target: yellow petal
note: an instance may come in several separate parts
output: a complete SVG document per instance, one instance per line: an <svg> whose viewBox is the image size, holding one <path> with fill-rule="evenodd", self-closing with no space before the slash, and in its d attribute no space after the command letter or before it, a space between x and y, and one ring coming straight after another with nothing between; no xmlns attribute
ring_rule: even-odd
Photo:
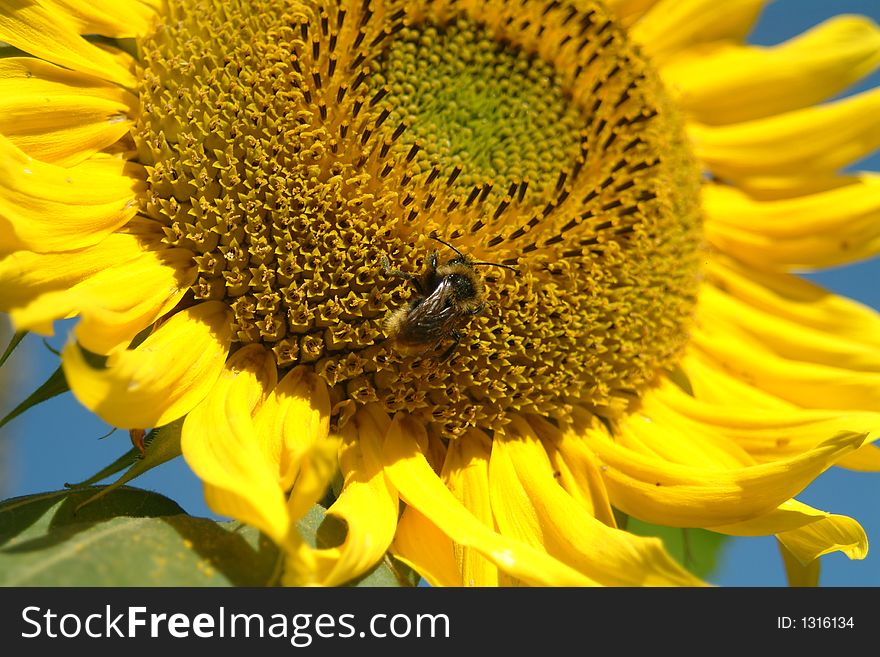
<svg viewBox="0 0 880 657"><path fill-rule="evenodd" d="M491 440L480 431L471 431L466 435L450 443L441 476L445 481L450 491L478 521L489 527L494 523L489 491L489 458L491 450ZM459 564L460 579L466 586L498 586L498 568L474 548L455 544L456 559Z"/></svg>
<svg viewBox="0 0 880 657"><path fill-rule="evenodd" d="M428 464L421 446L426 444L427 439L424 428L418 423L398 413L388 432L384 451L386 462L385 470L406 503L420 511L423 515L456 543L477 549L501 569L519 579L536 585L555 586L576 586L595 585L594 581L541 551L532 548L520 542L496 533L469 513L446 487Z"/></svg>
<svg viewBox="0 0 880 657"><path fill-rule="evenodd" d="M382 558L394 538L398 514L398 499L397 492L386 477L383 468L382 443L389 420L382 411L368 407L360 410L342 429L343 441L340 453L340 466L345 479L343 491L327 512L345 522L348 530L343 545L323 551L331 566L321 577L321 583L330 586L342 584L364 573Z"/></svg>
<svg viewBox="0 0 880 657"><path fill-rule="evenodd" d="M143 36L150 28L155 12L145 4L130 0L90 0L86 2L79 0L39 0L39 3L51 11L55 15L62 14L76 25L80 34L97 34L117 38L125 38Z"/></svg>
<svg viewBox="0 0 880 657"><path fill-rule="evenodd" d="M118 232L110 235L96 245L73 251L59 253L39 254L28 251L16 251L0 261L0 309L11 314L16 327L52 335L51 320L71 316L78 311L74 297L68 292L102 271L109 269L119 263L137 259L144 252L141 236L126 232ZM150 222L158 234L159 225Z"/></svg>
<svg viewBox="0 0 880 657"><path fill-rule="evenodd" d="M633 39L644 46L645 50L653 59L661 61L678 52L702 43L724 40L740 40L749 32L766 0L728 0L722 3L715 0L660 0L632 27L630 34Z"/></svg>
<svg viewBox="0 0 880 657"><path fill-rule="evenodd" d="M880 31L871 20L858 16L838 16L787 42L774 47L742 46L724 43L689 52L663 66L662 76L680 106L697 121L710 125L728 124L756 119L810 106L837 94L873 71L880 63Z"/></svg>
<svg viewBox="0 0 880 657"><path fill-rule="evenodd" d="M771 312L798 325L844 337L880 348L880 315L874 310L855 301L832 293L800 277L786 273L761 271L742 265L731 259L712 258L706 265L707 279L743 303L762 311Z"/></svg>
<svg viewBox="0 0 880 657"><path fill-rule="evenodd" d="M33 58L8 58L0 60L0 133L26 154L41 161L66 167L77 164L120 139L130 128L128 117L133 115L137 107L137 97L116 86L83 73L67 70Z"/></svg>
<svg viewBox="0 0 880 657"><path fill-rule="evenodd" d="M770 311L757 308L708 283L701 289L698 322L731 334L743 334L761 343L767 350L786 358L836 366L845 369L868 373L880 371L880 362L875 345L871 344L877 336L865 335L865 343L852 336L839 336L833 331L810 328Z"/></svg>
<svg viewBox="0 0 880 657"><path fill-rule="evenodd" d="M161 12L166 10L166 0L138 0L140 3L145 5L151 9L155 12Z"/></svg>
<svg viewBox="0 0 880 657"><path fill-rule="evenodd" d="M339 436L327 436L310 444L306 450L298 455L298 461L296 465L297 476L292 487L288 502L288 508L292 518L297 519L304 517L309 510L323 499L332 480L339 470L337 457L341 444ZM286 482L283 477L288 472L282 472L281 486L285 486ZM291 459L290 455L284 452L283 459Z"/></svg>
<svg viewBox="0 0 880 657"><path fill-rule="evenodd" d="M258 432L252 418L278 378L272 354L259 345L247 345L231 356L207 396L189 412L184 422L181 438L181 447L187 463L204 483L205 499L215 513L232 517L258 528L279 544L287 537L291 521L287 511L285 491L279 486L276 465L266 458L262 443L271 438Z"/></svg>
<svg viewBox="0 0 880 657"><path fill-rule="evenodd" d="M739 536L754 536L775 534L777 538L802 565L806 565L821 556L836 551L844 552L850 559L861 559L866 556L868 545L867 538L863 529L857 521L846 516L831 514L790 499L769 513L743 522L727 525L712 526L712 531Z"/></svg>
<svg viewBox="0 0 880 657"><path fill-rule="evenodd" d="M872 257L880 251L880 232L874 219L861 221L856 217L838 232L817 232L800 236L774 237L763 232L753 231L717 222L706 223L706 239L715 249L750 263L756 267L781 270L811 270L852 263Z"/></svg>
<svg viewBox="0 0 880 657"><path fill-rule="evenodd" d="M795 409L797 406L726 372L717 366L714 360L697 350L691 348L686 351L680 364L688 385L696 397L708 403L719 405L727 404L766 409Z"/></svg>
<svg viewBox="0 0 880 657"><path fill-rule="evenodd" d="M26 155L8 140L0 136L0 224L7 224L16 237L0 242L0 252L24 249L42 253L77 249L95 244L130 220L137 212L136 195L145 189L144 182L138 178L143 169L138 165L113 158L92 159L70 168L43 163Z"/></svg>
<svg viewBox="0 0 880 657"><path fill-rule="evenodd" d="M432 586L460 586L464 585L459 564L455 555L455 546L449 538L413 507L407 507L402 514L391 550L394 555L416 571Z"/></svg>
<svg viewBox="0 0 880 657"><path fill-rule="evenodd" d="M192 253L183 248L144 252L137 260L122 263L97 275L69 294L75 297L82 318L75 328L79 344L92 352L106 354L127 346L137 333L174 309L188 291L196 278L197 271L192 259Z"/></svg>
<svg viewBox="0 0 880 657"><path fill-rule="evenodd" d="M78 346L71 341L62 352L62 364L65 375L73 393L81 403L112 425L125 428L144 428L162 426L184 415L207 396L223 368L232 338L230 309L224 303L211 301L179 311L163 324L135 349L116 352L107 358L106 369L95 369L87 363Z"/></svg>
<svg viewBox="0 0 880 657"><path fill-rule="evenodd" d="M703 206L706 213L706 232L708 240L720 251L730 254L759 268L789 269L822 267L850 262L875 255L880 249L880 176L863 175L829 191L782 200L756 201L734 187L710 184L703 187Z"/></svg>
<svg viewBox="0 0 880 657"><path fill-rule="evenodd" d="M731 416L739 414L741 418L756 417L754 426L725 425L722 430L759 462L802 451L807 444L815 444L826 436L848 427L861 427L864 432L872 433L877 425L873 422L874 412L847 412L804 409L727 374L698 353L690 350L682 360L682 367L699 403L711 405L715 409L749 409L739 411L721 412L719 418L700 417L700 421L709 424L725 424ZM880 448L871 444L863 444L859 449L840 458L834 465L858 471L880 472ZM787 426L785 422L790 422L790 429L798 431L783 438L774 432ZM765 421L767 432L758 425ZM685 415L691 412L683 409L678 409Z"/></svg>
<svg viewBox="0 0 880 657"><path fill-rule="evenodd" d="M298 521L323 498L333 478L338 471L337 453L341 442L335 437L329 437L313 442L300 456L297 465L297 478L288 498L288 514L292 521ZM286 555L285 566L282 578L282 584L291 586L316 585L323 583L323 575L331 571L337 564L339 553L338 548L327 550L315 550L304 538L296 524L291 524L289 533L283 544Z"/></svg>
<svg viewBox="0 0 880 657"><path fill-rule="evenodd" d="M161 251L141 251L124 260L116 252L116 260L106 268L65 289L44 292L22 307L13 310L11 316L16 326L51 334L53 320L80 314L82 318L75 329L80 346L95 353L106 354L127 346L138 333L175 307L188 290L196 275L191 253L183 249L168 249ZM75 256L54 254L44 255L18 251L7 258L19 273L22 266L57 265L61 259L81 260ZM27 278L7 274L5 260L0 266L0 282L5 278ZM76 274L82 271L70 267L63 274ZM49 284L56 288L60 281L56 279Z"/></svg>
<svg viewBox="0 0 880 657"><path fill-rule="evenodd" d="M868 540L864 530L858 522L849 517L829 514L821 520L790 531L778 534L777 538L801 563L805 565L821 556L838 550L851 559L864 559L868 550Z"/></svg>
<svg viewBox="0 0 880 657"><path fill-rule="evenodd" d="M260 430L273 437L271 442L266 444L267 456L275 462L283 489L290 489L298 476L301 458L318 442L327 439L329 434L330 401L326 383L307 367L301 366L293 369L281 380L263 405L258 416L258 421L265 427Z"/></svg>
<svg viewBox="0 0 880 657"><path fill-rule="evenodd" d="M92 74L99 78L132 88L136 85L135 77L129 69L120 67L114 59L79 36L77 24L69 18L30 0L0 0L0 39L30 54L76 71Z"/></svg>
<svg viewBox="0 0 880 657"><path fill-rule="evenodd" d="M614 433L617 443L621 446L651 457L659 458L669 463L709 469L746 467L755 464L754 460L741 446L710 424L697 421L665 404L656 389L646 392L639 409L621 420L615 425ZM668 381L663 386L673 386Z"/></svg>
<svg viewBox="0 0 880 657"><path fill-rule="evenodd" d="M737 181L737 187L756 200L768 201L790 199L830 191L838 187L852 183L852 177L838 172L815 173L807 171L804 175L796 174L787 174L780 176L756 176L742 179Z"/></svg>
<svg viewBox="0 0 880 657"><path fill-rule="evenodd" d="M734 523L714 525L711 529L716 532L736 536L764 536L789 532L818 522L830 517L828 513L809 506L794 499L790 499L783 502L776 508L750 519Z"/></svg>
<svg viewBox="0 0 880 657"><path fill-rule="evenodd" d="M711 527L745 521L770 512L802 490L817 476L843 455L856 449L864 439L864 434L841 434L824 442L805 454L771 463L739 468L710 468L685 466L623 448L614 442L597 420L586 417L576 409L577 429L602 463L601 470L613 504L626 513L648 522L678 527Z"/></svg>
<svg viewBox="0 0 880 657"><path fill-rule="evenodd" d="M707 321L695 326L692 331L693 344L717 367L730 375L801 407L849 410L876 409L876 401L880 395L880 372L850 369L829 364L827 355L831 349L783 354L774 353L773 348L732 325L718 321L710 325ZM794 348L810 341L808 336ZM811 358L820 362L808 362ZM818 348L821 342L814 341Z"/></svg>
<svg viewBox="0 0 880 657"><path fill-rule="evenodd" d="M840 467L856 471L873 472L880 472L880 447L873 444L865 444L853 453L845 456L838 461L836 465Z"/></svg>
<svg viewBox="0 0 880 657"><path fill-rule="evenodd" d="M785 113L766 118L724 126L709 126L690 124L688 130L696 154L715 175L736 180L753 176L797 176L832 173L870 153L880 145L880 88L820 106Z"/></svg>
<svg viewBox="0 0 880 657"><path fill-rule="evenodd" d="M700 581L677 564L665 550L660 539L643 537L609 527L588 514L556 483L551 465L543 446L524 419L514 416L506 429L510 437L493 441L489 475L493 510L500 531L549 554L601 584L616 586L700 585Z"/></svg>
<svg viewBox="0 0 880 657"><path fill-rule="evenodd" d="M589 514L610 527L617 527L610 501L594 454L586 447L584 443L570 432L561 432L545 421L530 415L529 422L543 443L554 468L554 475L563 487Z"/></svg>
<svg viewBox="0 0 880 657"><path fill-rule="evenodd" d="M710 403L687 394L667 381L650 393L652 408L668 407L669 411L676 413L723 435L740 446L761 463L795 455L807 451L824 440L843 431L869 434L869 441L880 435L880 412L847 412L793 408L770 409L742 406L737 403Z"/></svg>
<svg viewBox="0 0 880 657"><path fill-rule="evenodd" d="M782 557L790 587L815 587L819 585L820 567L820 561L817 559L805 565L800 563L788 549L780 542L777 543Z"/></svg>

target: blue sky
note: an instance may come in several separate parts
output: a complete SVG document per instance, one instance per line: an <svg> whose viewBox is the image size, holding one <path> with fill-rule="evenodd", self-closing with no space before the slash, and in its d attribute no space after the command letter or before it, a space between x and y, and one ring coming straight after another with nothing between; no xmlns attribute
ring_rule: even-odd
<svg viewBox="0 0 880 657"><path fill-rule="evenodd" d="M58 489L66 482L81 481L131 447L126 432L117 432L106 439L98 439L109 431L108 426L83 409L69 394L48 402L0 430L0 496L5 497ZM836 553L823 558L822 584L834 586L880 586L880 532L880 476L833 469L822 475L798 497L801 501L826 510L851 516L859 520L876 544L868 559L855 563ZM880 2L872 0L778 0L768 7L750 38L751 42L768 45L790 38L836 13L856 13L868 15L880 23ZM726 547L720 568L710 580L718 584L732 586L773 586L786 584L774 538L731 539ZM193 515L211 515L202 500L201 485L180 458L139 478L133 485L162 492L175 500ZM880 310L880 259L810 275L810 279ZM44 380L57 367L57 360L35 336L30 336L6 366L18 376L10 388L11 399L0 400L0 408L7 408ZM55 349L61 346L72 323L63 322L49 342ZM859 163L861 169L880 170L880 154ZM876 74L851 91L880 85L880 75Z"/></svg>

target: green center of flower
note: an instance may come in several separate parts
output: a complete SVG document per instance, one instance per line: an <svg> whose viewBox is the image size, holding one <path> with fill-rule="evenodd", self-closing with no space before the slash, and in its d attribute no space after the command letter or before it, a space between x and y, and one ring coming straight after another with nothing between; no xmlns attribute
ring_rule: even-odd
<svg viewBox="0 0 880 657"><path fill-rule="evenodd" d="M529 179L532 190L539 192L556 183L561 162L572 163L580 152L579 129L584 125L583 109L574 105L561 89L553 68L534 54L525 52L513 44L490 37L484 27L461 17L443 26L427 24L401 28L380 58L367 82L373 93L385 92L383 106L389 109L388 123L408 125L396 146L406 150L417 144L421 146L413 161L422 171L429 171L435 162L441 166L440 175L447 177L458 167L461 171L454 186L464 194L483 181L509 182ZM502 194L508 185L496 185L495 195Z"/></svg>
<svg viewBox="0 0 880 657"><path fill-rule="evenodd" d="M275 354L279 369L309 363L331 388L336 401L347 399L415 414L444 436L457 436L471 427L502 432L511 411L564 419L574 401L609 416L620 411L676 359L684 344L697 290L700 254L699 175L658 79L598 2L378 2L251 2L215 4L206 0L175 0L164 24L142 41L141 113L134 136L139 159L150 171L142 212L163 225L167 245L192 250L199 272L189 303L215 298L230 304L238 344L261 343ZM469 285L442 266L458 256L430 236L441 238L473 260L510 265L516 271L481 265L459 271ZM411 313L431 298L421 325ZM430 277L432 252L441 268Z"/></svg>

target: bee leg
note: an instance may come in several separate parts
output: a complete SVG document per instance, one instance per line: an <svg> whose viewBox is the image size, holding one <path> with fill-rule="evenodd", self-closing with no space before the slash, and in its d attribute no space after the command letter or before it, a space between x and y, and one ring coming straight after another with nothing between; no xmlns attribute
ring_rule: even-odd
<svg viewBox="0 0 880 657"><path fill-rule="evenodd" d="M455 330L450 332L450 335L453 339L453 344L446 349L443 353L440 358L440 362L444 362L448 360L459 344L461 339L461 336L459 332Z"/></svg>
<svg viewBox="0 0 880 657"><path fill-rule="evenodd" d="M400 277L405 279L411 283L419 294L424 294L422 286L419 280L415 275L396 269L391 268L390 262L387 257L383 256L382 261L383 267L386 275Z"/></svg>
<svg viewBox="0 0 880 657"><path fill-rule="evenodd" d="M425 278L425 282L428 288L432 290L438 286L440 282L437 275L438 257L436 252L432 252L429 257L429 269Z"/></svg>

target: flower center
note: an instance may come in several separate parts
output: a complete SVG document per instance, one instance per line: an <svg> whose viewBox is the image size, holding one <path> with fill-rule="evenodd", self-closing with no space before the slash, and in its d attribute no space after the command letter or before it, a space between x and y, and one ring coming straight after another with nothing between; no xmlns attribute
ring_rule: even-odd
<svg viewBox="0 0 880 657"><path fill-rule="evenodd" d="M167 245L191 249L199 269L192 300L222 299L232 307L238 344L260 342L273 352L280 369L307 363L329 383L335 399L381 403L389 412L414 412L445 436L458 436L470 426L501 432L510 411L564 418L574 402L606 415L617 413L675 359L683 346L697 291L700 243L699 174L658 80L599 2L455 2L271 2L213 3L206 0L175 0L164 23L142 41L141 113L134 135L140 161L149 168L149 185L141 211L164 226ZM469 258L513 267L474 266L429 236L441 238Z"/></svg>
<svg viewBox="0 0 880 657"><path fill-rule="evenodd" d="M580 130L585 121L583 108L577 107L563 91L552 66L508 41L492 38L483 26L462 17L441 26L427 23L401 29L378 59L367 82L371 93L382 93L390 125L408 125L395 146L405 152L419 144L413 163L419 171L428 172L435 163L440 166L440 176L449 177L457 167L462 171L451 187L466 195L475 186L490 180L496 182L489 198L500 200L508 186L497 183L528 180L531 191L539 193L556 183L561 163L572 165L580 152Z"/></svg>

